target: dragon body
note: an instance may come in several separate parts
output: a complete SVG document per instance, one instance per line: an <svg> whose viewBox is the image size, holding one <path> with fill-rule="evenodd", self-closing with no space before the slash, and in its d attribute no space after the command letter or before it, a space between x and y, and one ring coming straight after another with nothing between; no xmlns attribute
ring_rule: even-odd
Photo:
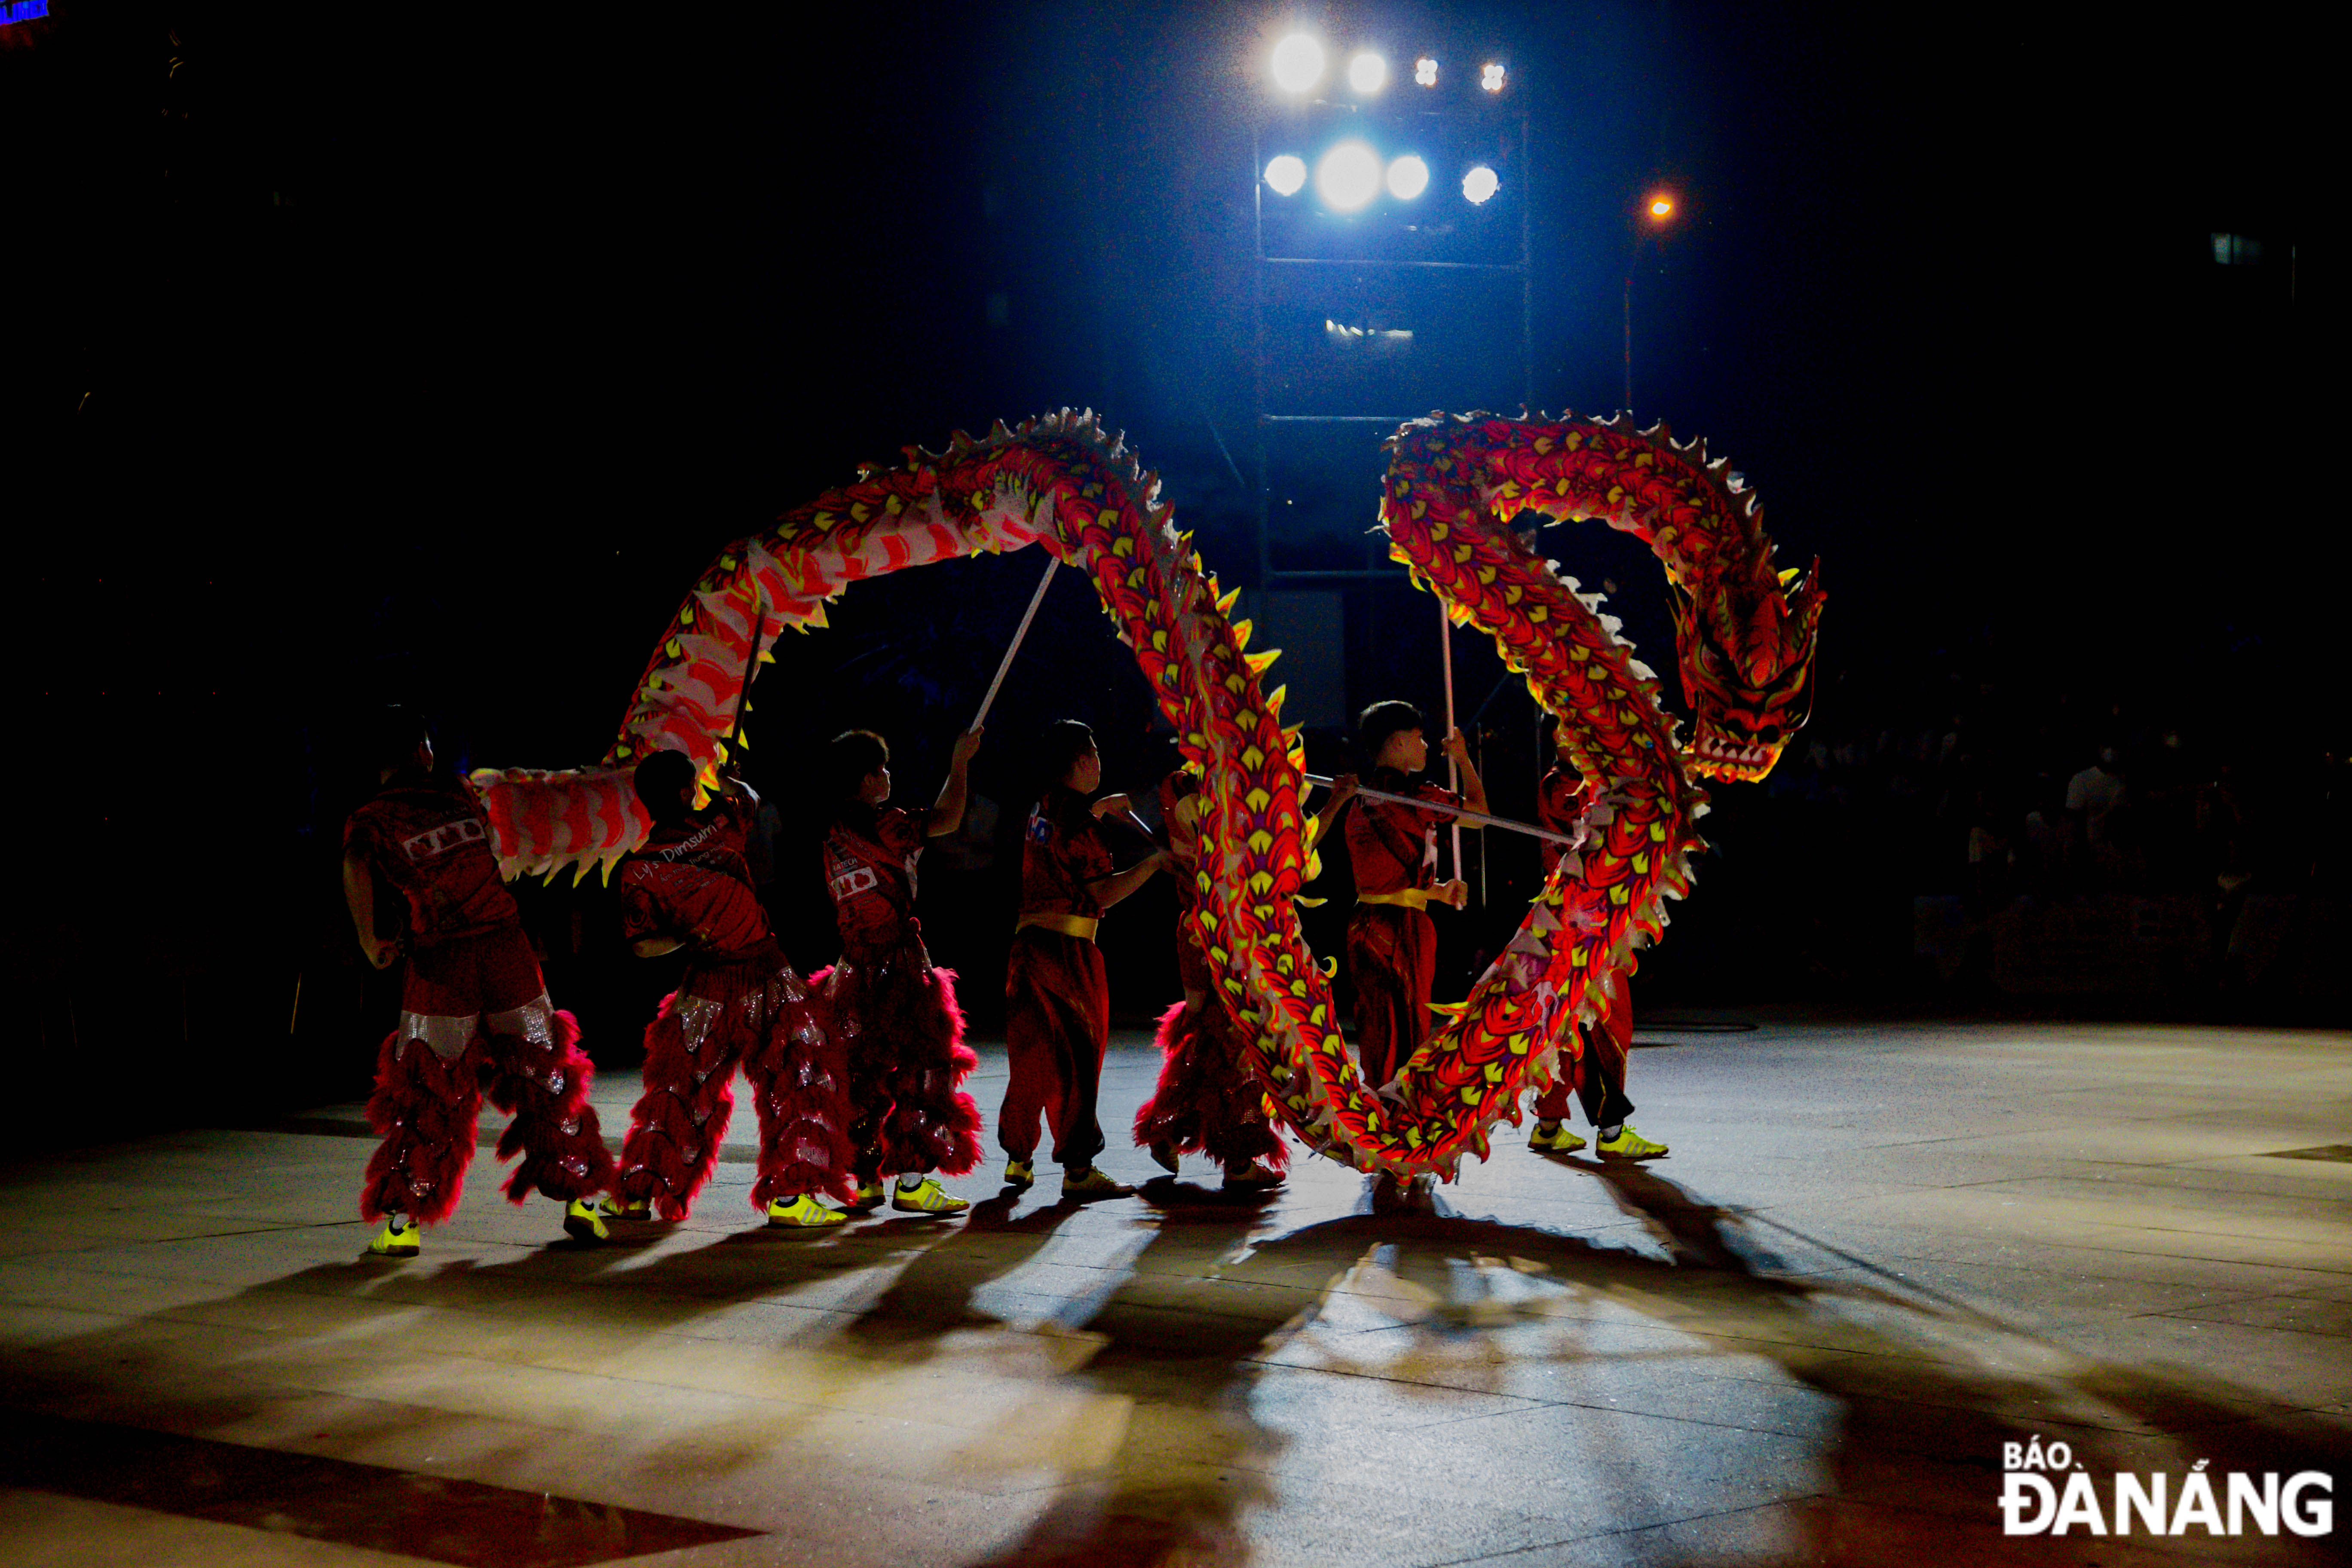
<svg viewBox="0 0 2352 1568"><path fill-rule="evenodd" d="M1367 1170L1451 1175L1530 1087L1544 1087L1644 943L1664 929L1663 900L1685 893L1704 797L1693 776L1760 777L1801 716L1821 595L1810 582L1784 595L1751 504L1702 452L1616 422L1431 418L1397 433L1382 512L1393 554L1462 621L1483 628L1560 724L1561 752L1600 788L1578 853L1565 857L1506 951L1384 1097L1364 1082L1343 1039L1327 974L1305 944L1293 899L1317 873L1297 730L1281 725L1282 691L1263 681L1276 654L1247 652L1250 628L1172 524L1157 481L1093 416L1061 412L878 468L788 513L769 531L729 545L696 584L656 646L612 749L597 766L562 772L478 772L506 868L544 873L616 861L646 831L629 784L635 762L659 749L681 750L709 770L722 761L759 613L803 629L824 625L824 603L864 578L963 555L1036 545L1087 575L1204 781L1193 919L1274 1113L1318 1149ZM1509 530L1508 520L1529 508L1558 518L1599 517L1650 540L1682 594L1683 665L1701 745L1685 754L1654 680L1599 608Z"/></svg>

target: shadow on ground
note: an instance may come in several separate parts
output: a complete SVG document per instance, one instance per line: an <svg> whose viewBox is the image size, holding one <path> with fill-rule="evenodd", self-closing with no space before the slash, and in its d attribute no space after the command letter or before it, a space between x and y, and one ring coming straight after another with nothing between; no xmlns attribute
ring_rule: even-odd
<svg viewBox="0 0 2352 1568"><path fill-rule="evenodd" d="M1799 1430L1815 1456L1812 1482L1758 1476L1743 1506L1781 1505L1778 1535L1794 1562L1905 1563L2015 1560L1995 1507L2004 1444L2063 1438L2105 1491L2112 1471L2347 1469L2345 1427L2214 1377L2096 1362L1886 1275L1878 1285L1795 1275L1768 1250L1748 1221L1648 1169L1559 1161L1598 1182L1654 1236L1665 1256L1448 1213L1442 1197L1405 1213L1362 1213L1271 1234L1266 1209L1171 1181L1152 1184L1128 1261L1089 1290L1038 1291L1049 1307L1026 1318L981 1301L1045 1252L1076 1208L983 1203L960 1225L870 1223L824 1237L749 1231L661 1250L544 1248L490 1267L327 1265L14 1358L20 1404L39 1406L109 1391L142 1423L185 1432L231 1427L251 1412L251 1397L205 1398L156 1321L222 1321L221 1306L311 1296L459 1307L496 1298L529 1320L538 1305L583 1370L607 1369L657 1333L740 1304L807 1289L837 1293L791 1342L828 1361L835 1385L946 1362L971 1331L1001 1335L1009 1319L1037 1356L989 1370L1032 1377L1029 1397L1087 1395L1126 1414L1060 1471L1053 1500L1011 1544L974 1550L974 1563L1045 1565L1248 1562L1253 1516L1281 1506L1291 1435L1271 1424L1259 1384L1277 1366L1504 1393L1544 1359L1583 1373L1648 1355L1708 1363L1757 1395L1752 1423L1677 1408L1654 1393L1641 1414L1706 1424L1740 1440L1772 1430L1771 1390L1803 1389L1835 1403L1825 1429ZM1575 1560L1703 1561L1719 1553L1671 1538L1678 1515L1665 1500L1590 1525L1562 1514L1549 1548ZM2034 1542L2036 1561L2157 1562L2184 1546L2233 1561L2336 1562L2336 1542L2284 1537L2209 1542ZM730 1433L696 1432L641 1455L647 1468L747 1467L791 1437L801 1416L781 1414ZM1447 1464L1446 1492L1474 1498L1485 1467L1540 1475L1549 1455L1465 1444ZM1375 1304L1376 1329L1319 1333L1314 1358L1283 1359L1368 1270L1393 1280L1349 1298L1351 1313ZM1611 1352L1594 1326L1634 1319L1677 1334L1677 1349ZM1538 1400L1576 1421L1630 1413L1571 1394ZM970 1441L975 1465L1018 1435L982 1430ZM414 1418L387 1405L386 1425Z"/></svg>

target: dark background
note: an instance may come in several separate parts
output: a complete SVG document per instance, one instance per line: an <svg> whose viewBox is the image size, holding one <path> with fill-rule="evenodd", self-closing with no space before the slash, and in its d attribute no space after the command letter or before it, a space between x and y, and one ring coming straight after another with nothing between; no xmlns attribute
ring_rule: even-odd
<svg viewBox="0 0 2352 1568"><path fill-rule="evenodd" d="M1229 585L1252 582L1254 502L1216 445L1249 421L1249 141L1265 49L1286 19L1338 38L1441 32L1505 56L1533 121L1536 384L1546 405L1606 413L1617 404L1625 212L1652 180L1674 184L1685 215L1641 268L1637 405L1729 455L1759 488L1787 557L1822 556L1830 594L1816 721L1770 786L1719 789L1699 889L1643 973L1645 1005L2106 1006L2330 1016L2340 875L2345 710L2331 556L2345 515L2319 379L2336 344L2337 254L2313 217L2338 184L2316 148L2322 52L2289 16L2074 26L2041 7L1938 13L1670 5L1305 7L1051 5L467 10L57 2L52 19L0 29L0 291L19 869L6 937L21 1092L136 1116L209 1115L357 1092L394 992L360 966L333 876L341 819L368 785L349 752L354 712L393 696L425 702L465 764L570 766L602 753L655 636L717 547L900 446L1063 405L1101 406L1129 431ZM2147 875L2206 910L2212 971L2191 990L2022 998L1987 981L1991 889L1958 851L1978 815L2006 833L2108 741L2160 763L2181 834L2206 835L2216 781L2242 827L2221 868L2296 903L2303 980L2231 990L2231 915L2204 861ZM795 751L852 721L891 731L905 797L924 797L1040 562L965 563L860 588L761 685L754 780L792 804ZM1163 762L1139 681L1076 583L1064 582L993 722L979 784L1018 822L1020 738L1059 711L1097 721L1116 785L1145 786ZM555 989L607 1066L623 1065L667 970L624 960L595 885L528 896ZM1428 600L1368 589L1351 597L1348 700L1437 695ZM1553 529L1544 537L1664 670L1671 649L1654 563L1603 531ZM983 1022L995 1005L1001 876L935 868L926 914ZM1171 999L1165 907L1155 891L1110 929L1120 1011L1139 1017ZM788 837L774 905L804 969L830 958L804 846ZM1493 708L1497 805L1525 813L1535 771L1523 696ZM1458 922L1447 949L1454 993L1525 888L1516 848L1495 850L1495 915ZM1914 941L1920 897L1966 898L1973 954L1940 967ZM1475 703L1499 667L1465 644L1460 687ZM2101 895L2085 872L2028 889L2047 901ZM2216 265L2221 232L2259 240L2260 264ZM1314 933L1334 952L1344 885Z"/></svg>

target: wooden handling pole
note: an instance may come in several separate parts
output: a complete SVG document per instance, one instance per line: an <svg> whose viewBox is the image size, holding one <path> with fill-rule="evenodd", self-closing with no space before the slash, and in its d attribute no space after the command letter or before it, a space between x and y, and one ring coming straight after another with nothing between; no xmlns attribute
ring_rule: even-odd
<svg viewBox="0 0 2352 1568"><path fill-rule="evenodd" d="M1573 837L1512 819L1461 809L1454 813L1455 819L1480 826L1499 828L1557 843L1570 848L1577 848L1582 841ZM1444 809L1416 797L1360 785L1356 793L1362 798L1391 802L1433 812ZM1335 781L1328 775L1303 773L1301 778L1310 785L1328 785Z"/></svg>
<svg viewBox="0 0 2352 1568"><path fill-rule="evenodd" d="M982 727L1019 651L1055 575L1060 562L1049 556L1047 567L999 665L977 713L968 729L978 730Z"/></svg>
<svg viewBox="0 0 2352 1568"><path fill-rule="evenodd" d="M1441 643L1445 712L1445 732L1449 737L1457 727L1452 652L1451 622L1444 601L1439 599ZM1458 817L1451 827L1451 877L1462 879L1462 830ZM1461 786L1458 765L1448 750L1448 786L1458 794Z"/></svg>

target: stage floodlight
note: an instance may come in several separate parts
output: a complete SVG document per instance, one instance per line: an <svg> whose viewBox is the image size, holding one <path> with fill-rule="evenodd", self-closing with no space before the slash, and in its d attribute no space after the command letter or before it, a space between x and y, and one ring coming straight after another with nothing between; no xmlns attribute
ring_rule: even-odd
<svg viewBox="0 0 2352 1568"><path fill-rule="evenodd" d="M1307 34L1294 34L1285 38L1276 47L1271 58L1272 74L1277 86L1286 92L1304 93L1315 88L1321 80L1325 66L1324 53L1319 42Z"/></svg>
<svg viewBox="0 0 2352 1568"><path fill-rule="evenodd" d="M1415 83L1425 88L1434 88L1438 79L1438 62L1433 57L1423 56L1415 61L1414 76Z"/></svg>
<svg viewBox="0 0 2352 1568"><path fill-rule="evenodd" d="M1372 200L1381 188L1382 171L1379 157L1369 145L1357 140L1337 143L1322 156L1315 174L1318 192L1327 206L1336 211L1348 212L1361 208Z"/></svg>
<svg viewBox="0 0 2352 1568"><path fill-rule="evenodd" d="M1480 86L1488 93L1498 93L1503 90L1506 79L1506 68L1500 63L1489 62L1482 68Z"/></svg>
<svg viewBox="0 0 2352 1568"><path fill-rule="evenodd" d="M1284 153L1276 156L1269 162L1265 172L1265 183L1278 195L1285 197L1294 196L1303 188L1307 178L1307 168L1303 159L1294 154Z"/></svg>
<svg viewBox="0 0 2352 1568"><path fill-rule="evenodd" d="M1662 221L1671 216L1675 209L1672 197L1662 193L1653 196L1647 204L1647 213L1653 220Z"/></svg>
<svg viewBox="0 0 2352 1568"><path fill-rule="evenodd" d="M1483 205L1496 195L1500 187L1497 174L1490 167L1481 164L1473 167L1464 177L1461 189L1464 195L1473 205Z"/></svg>
<svg viewBox="0 0 2352 1568"><path fill-rule="evenodd" d="M1348 79L1350 88L1359 94L1368 96L1379 92L1385 84L1388 78L1388 68L1383 58L1376 53L1366 51L1352 57L1348 68Z"/></svg>
<svg viewBox="0 0 2352 1568"><path fill-rule="evenodd" d="M1392 161L1389 165L1386 177L1387 187L1391 195L1400 200L1411 200L1420 195L1427 187L1430 176L1427 163L1417 155L1407 154Z"/></svg>

